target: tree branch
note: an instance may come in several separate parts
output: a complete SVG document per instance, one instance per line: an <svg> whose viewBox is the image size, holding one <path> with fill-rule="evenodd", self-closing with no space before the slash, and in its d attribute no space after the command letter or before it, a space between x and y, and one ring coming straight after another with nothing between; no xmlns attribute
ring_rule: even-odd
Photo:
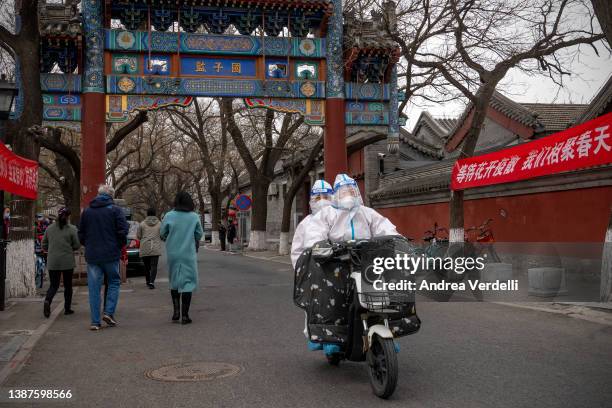
<svg viewBox="0 0 612 408"><path fill-rule="evenodd" d="M106 144L106 153L110 153L111 151L115 150L121 141L144 123L148 121L148 111L139 111L137 115L125 125L117 130L114 134L112 138Z"/></svg>

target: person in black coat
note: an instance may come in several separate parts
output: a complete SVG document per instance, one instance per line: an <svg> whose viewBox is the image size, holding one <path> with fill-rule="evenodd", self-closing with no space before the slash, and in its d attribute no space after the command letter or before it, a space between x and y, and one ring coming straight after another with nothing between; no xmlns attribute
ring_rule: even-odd
<svg viewBox="0 0 612 408"><path fill-rule="evenodd" d="M236 227L233 222L234 221L230 219L228 222L227 237L227 239L231 246L234 242L235 237L236 239Z"/></svg>
<svg viewBox="0 0 612 408"><path fill-rule="evenodd" d="M226 229L222 221L219 221L218 230L219 238L221 247L221 251L225 251L226 249Z"/></svg>
<svg viewBox="0 0 612 408"><path fill-rule="evenodd" d="M119 290L121 282L120 263L122 249L126 244L129 225L122 209L113 202L114 189L107 185L101 185L98 191L98 195L83 212L78 233L81 244L85 246L85 255L87 266L89 299L91 316L91 330L100 330L100 290L105 276L108 282L108 292L105 296L105 304L102 319L110 326L115 326L117 322L114 317L119 295Z"/></svg>

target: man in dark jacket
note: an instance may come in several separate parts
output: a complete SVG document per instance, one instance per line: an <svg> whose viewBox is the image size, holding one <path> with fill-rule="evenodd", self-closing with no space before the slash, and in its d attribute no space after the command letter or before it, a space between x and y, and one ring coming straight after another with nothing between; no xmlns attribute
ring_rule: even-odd
<svg viewBox="0 0 612 408"><path fill-rule="evenodd" d="M89 207L84 210L81 216L79 231L79 240L85 248L85 256L87 263L89 297L91 317L91 330L100 330L100 292L104 275L107 279L108 287L102 319L111 327L117 324L114 315L118 300L121 280L119 263L123 246L127 244L127 236L129 229L123 210L113 203L114 189L107 185L101 185L98 191L98 196L92 200Z"/></svg>

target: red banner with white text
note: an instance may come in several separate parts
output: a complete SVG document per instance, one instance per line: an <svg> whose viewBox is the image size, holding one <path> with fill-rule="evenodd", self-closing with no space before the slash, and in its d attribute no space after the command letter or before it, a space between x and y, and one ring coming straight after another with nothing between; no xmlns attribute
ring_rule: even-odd
<svg viewBox="0 0 612 408"><path fill-rule="evenodd" d="M458 160L453 169L451 179L451 190L457 190L511 182L601 165L612 163L612 112L566 130L537 140L487 154Z"/></svg>
<svg viewBox="0 0 612 408"><path fill-rule="evenodd" d="M6 191L16 195L31 199L36 199L37 193L38 163L34 161L26 159L17 155L11 151L2 143L0 143L0 190Z"/></svg>

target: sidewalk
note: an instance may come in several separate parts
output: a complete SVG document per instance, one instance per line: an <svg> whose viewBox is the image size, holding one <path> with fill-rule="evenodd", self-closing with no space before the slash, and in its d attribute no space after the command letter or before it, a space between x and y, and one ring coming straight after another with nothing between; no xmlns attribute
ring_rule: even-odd
<svg viewBox="0 0 612 408"><path fill-rule="evenodd" d="M54 322L61 313L63 318L63 291L61 287L52 304L52 313L48 319L43 317L43 297L39 295L27 298L9 298L6 303L4 312L0 312L0 384L2 384L11 373L20 371L37 342ZM75 296L80 288L75 288Z"/></svg>
<svg viewBox="0 0 612 408"><path fill-rule="evenodd" d="M608 326L612 326L612 305L603 303L591 302L503 302L491 302L496 304L513 307L533 310L562 315Z"/></svg>

